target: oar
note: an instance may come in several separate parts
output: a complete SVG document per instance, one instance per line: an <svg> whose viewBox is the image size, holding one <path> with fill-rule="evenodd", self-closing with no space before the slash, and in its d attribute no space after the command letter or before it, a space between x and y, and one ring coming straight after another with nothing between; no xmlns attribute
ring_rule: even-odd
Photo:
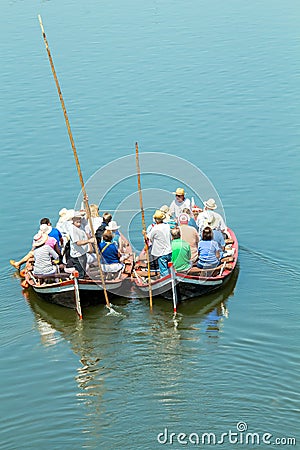
<svg viewBox="0 0 300 450"><path fill-rule="evenodd" d="M143 232L146 233L146 227L144 210L143 205L142 191L141 184L140 166L139 161L139 153L138 145L137 141L135 145L136 155L136 160L137 176L140 206L142 218L142 224ZM145 246L147 262L148 280L149 290L149 294L150 310L152 310L152 289L151 280L150 265L149 248L148 243L146 238L145 240Z"/></svg>
<svg viewBox="0 0 300 450"><path fill-rule="evenodd" d="M73 137L71 130L69 121L63 98L58 80L54 66L48 43L44 29L41 17L42 16L38 15L40 25L50 64L56 85L62 108L71 144L73 151L77 169L82 190L85 207L87 214L89 224L93 237L95 238L94 228L93 226L88 199L87 195L80 165ZM100 276L102 285L104 291L106 306L111 310L111 306L109 301L102 269L101 264L99 251L97 243L96 243L95 247L99 269Z"/></svg>
<svg viewBox="0 0 300 450"><path fill-rule="evenodd" d="M174 314L173 319L175 319L177 312L177 304L178 300L177 298L176 281L175 270L172 262L170 262L169 261L168 266L170 270L171 278L172 291L173 303L173 310Z"/></svg>

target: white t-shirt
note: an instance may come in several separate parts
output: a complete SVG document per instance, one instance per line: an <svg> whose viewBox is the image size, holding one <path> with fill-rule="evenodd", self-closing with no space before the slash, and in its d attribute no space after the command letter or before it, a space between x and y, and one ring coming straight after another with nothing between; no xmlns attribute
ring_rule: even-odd
<svg viewBox="0 0 300 450"><path fill-rule="evenodd" d="M170 254L172 252L170 226L164 223L160 223L153 226L150 231L147 235L152 244L151 251L152 255L157 257Z"/></svg>
<svg viewBox="0 0 300 450"><path fill-rule="evenodd" d="M76 258L81 256L88 252L89 248L89 244L82 245L80 246L75 243L82 240L87 240L87 236L84 230L75 226L72 224L69 231L70 231L70 256Z"/></svg>

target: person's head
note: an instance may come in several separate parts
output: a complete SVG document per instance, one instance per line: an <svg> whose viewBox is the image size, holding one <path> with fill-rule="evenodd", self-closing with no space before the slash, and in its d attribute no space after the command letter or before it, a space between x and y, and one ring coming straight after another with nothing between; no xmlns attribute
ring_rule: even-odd
<svg viewBox="0 0 300 450"><path fill-rule="evenodd" d="M183 188L177 188L175 192L175 194L177 202L182 203L184 201L185 197L185 192Z"/></svg>
<svg viewBox="0 0 300 450"><path fill-rule="evenodd" d="M107 225L112 219L112 215L110 213L106 212L103 215L103 223L104 221Z"/></svg>
<svg viewBox="0 0 300 450"><path fill-rule="evenodd" d="M213 233L212 229L208 226L207 226L203 229L202 234L202 240L205 241L211 241L213 238Z"/></svg>
<svg viewBox="0 0 300 450"><path fill-rule="evenodd" d="M72 218L72 222L75 227L80 228L81 226L82 217L80 216L75 216Z"/></svg>
<svg viewBox="0 0 300 450"><path fill-rule="evenodd" d="M181 232L179 228L177 227L173 227L175 228L171 229L171 233L172 237L173 240L178 239L182 238L181 237Z"/></svg>
<svg viewBox="0 0 300 450"><path fill-rule="evenodd" d="M190 217L191 216L191 212L189 208L184 208L182 212L186 214Z"/></svg>
<svg viewBox="0 0 300 450"><path fill-rule="evenodd" d="M48 234L44 233L40 230L33 238L33 247L36 248L40 247L45 244L48 238Z"/></svg>
<svg viewBox="0 0 300 450"><path fill-rule="evenodd" d="M192 212L194 216L195 220L196 220L200 212L202 212L202 209L195 205L192 208Z"/></svg>
<svg viewBox="0 0 300 450"><path fill-rule="evenodd" d="M48 218L42 218L40 221L40 225L45 224L49 226L51 225L50 219Z"/></svg>
<svg viewBox="0 0 300 450"><path fill-rule="evenodd" d="M160 210L156 210L153 216L153 220L154 219L156 223L162 223L166 217L165 213L164 212Z"/></svg>
<svg viewBox="0 0 300 450"><path fill-rule="evenodd" d="M107 242L111 242L113 235L112 237L112 232L109 230L105 230L102 236L103 241Z"/></svg>
<svg viewBox="0 0 300 450"><path fill-rule="evenodd" d="M99 210L98 205L94 204L91 204L90 207L91 216L92 218L99 217Z"/></svg>

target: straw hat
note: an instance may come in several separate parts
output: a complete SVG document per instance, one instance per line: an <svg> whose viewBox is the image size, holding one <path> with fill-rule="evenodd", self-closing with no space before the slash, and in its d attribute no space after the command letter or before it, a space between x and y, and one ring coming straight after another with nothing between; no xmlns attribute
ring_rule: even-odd
<svg viewBox="0 0 300 450"><path fill-rule="evenodd" d="M53 227L46 225L48 224L42 224L41 226L40 224L40 229L39 229L42 233L46 233L47 235L51 232L52 228Z"/></svg>
<svg viewBox="0 0 300 450"><path fill-rule="evenodd" d="M108 226L105 227L105 229L111 231L115 231L119 229L121 227L119 226L118 225L116 221L110 221L108 225Z"/></svg>
<svg viewBox="0 0 300 450"><path fill-rule="evenodd" d="M42 245L47 241L48 237L48 235L47 234L40 231L33 237L33 247L38 247Z"/></svg>
<svg viewBox="0 0 300 450"><path fill-rule="evenodd" d="M177 188L175 192L173 192L173 194L183 196L185 195L185 192L183 188Z"/></svg>
<svg viewBox="0 0 300 450"><path fill-rule="evenodd" d="M213 210L217 208L217 206L214 199L212 199L212 198L204 202L204 206L208 209L209 209Z"/></svg>
<svg viewBox="0 0 300 450"><path fill-rule="evenodd" d="M154 219L164 220L166 216L164 212L160 210L156 210L153 216L153 220Z"/></svg>
<svg viewBox="0 0 300 450"><path fill-rule="evenodd" d="M189 216L187 214L183 213L179 215L178 220L180 224L188 224L189 220Z"/></svg>

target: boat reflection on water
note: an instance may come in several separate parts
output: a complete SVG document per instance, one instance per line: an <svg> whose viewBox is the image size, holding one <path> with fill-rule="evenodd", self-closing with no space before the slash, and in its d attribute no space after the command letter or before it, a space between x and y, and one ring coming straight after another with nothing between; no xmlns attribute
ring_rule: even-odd
<svg viewBox="0 0 300 450"><path fill-rule="evenodd" d="M73 311L41 300L32 290L27 293L27 300L34 315L35 326L41 337L41 343L45 346L54 346L65 341L79 358L79 366L74 377L78 387L77 398L94 411L99 411L98 416L103 414L103 394L113 387L128 394L127 378L134 379L136 384L143 383L150 370L153 380L160 378L159 388L162 401L165 401L165 390L171 388L163 381L172 379L176 383L182 379L183 375L182 371L183 365L178 363L187 353L191 355L199 353L199 342L205 337L218 337L222 328L222 324L229 313L228 298L233 295L238 276L238 266L226 285L218 292L181 303L177 319L179 324L174 325L172 303L160 298L155 299L152 315L147 304L139 299L120 298L115 306L121 314L117 316L108 315L104 304L87 309L84 320L79 320ZM88 425L95 430L99 428L96 419ZM115 376L126 373L126 377ZM136 371L139 371L139 377L135 377ZM135 389L142 389L138 384Z"/></svg>
<svg viewBox="0 0 300 450"><path fill-rule="evenodd" d="M187 339L182 332L184 330L190 330L202 328L200 329L215 336L221 331L223 320L229 317L228 299L233 296L239 273L239 265L237 265L228 282L219 290L207 295L187 300L180 303L176 319L176 323L173 322L181 333L182 338ZM159 300L155 299L155 317L160 320L165 317L165 325L170 324L170 309L171 303L168 303L164 300ZM192 338L196 338L194 334Z"/></svg>
<svg viewBox="0 0 300 450"><path fill-rule="evenodd" d="M88 353L96 349L97 339L98 333L93 333L92 330L101 329L107 332L110 330L111 320L107 318L107 311L103 305L90 308L83 321L79 321L74 311L43 301L33 290L23 292L34 314L36 327L40 334L42 344L46 346L55 345L63 339L69 341L75 353L79 354L85 362ZM207 332L215 334L220 331L222 321L229 316L228 305L228 301L229 297L233 296L239 273L239 266L237 266L228 283L220 290L211 294L192 299L181 303L178 315L179 327L181 330L185 329L189 326L198 326L200 321ZM168 329L170 322L171 303L161 299L157 298L154 303L153 322L152 326L156 329L157 319L159 319L160 324L159 328L165 324ZM126 308L127 304L133 301L141 301L136 299L120 298L118 302L119 307L125 311L123 315L115 317L113 321L117 321L123 320L127 313ZM109 343L109 336L107 336L107 342ZM103 333L101 333L101 339L103 339ZM103 346L102 340L100 345Z"/></svg>

